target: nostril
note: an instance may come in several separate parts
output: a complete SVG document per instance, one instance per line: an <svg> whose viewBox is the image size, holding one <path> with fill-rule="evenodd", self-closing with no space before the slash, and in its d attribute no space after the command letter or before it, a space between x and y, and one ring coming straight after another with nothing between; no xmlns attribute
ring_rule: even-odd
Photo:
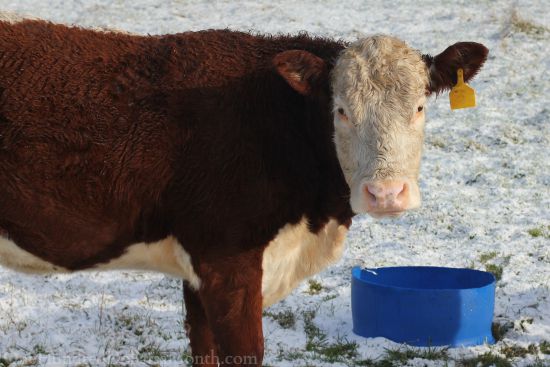
<svg viewBox="0 0 550 367"><path fill-rule="evenodd" d="M409 187L407 183L403 183L403 185L400 191L398 192L397 196L397 200L402 202L406 200L409 194Z"/></svg>
<svg viewBox="0 0 550 367"><path fill-rule="evenodd" d="M375 194L375 189L369 186L370 185L365 185L365 193L368 200L371 204L375 204L377 200L377 198Z"/></svg>

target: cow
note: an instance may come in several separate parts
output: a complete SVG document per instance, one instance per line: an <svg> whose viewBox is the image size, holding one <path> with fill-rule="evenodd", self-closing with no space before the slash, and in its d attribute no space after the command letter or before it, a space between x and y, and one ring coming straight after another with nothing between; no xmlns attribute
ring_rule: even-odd
<svg viewBox="0 0 550 367"><path fill-rule="evenodd" d="M458 69L463 68L466 82L479 71L489 52L481 43L458 42L436 56L424 55L393 36L375 35L353 42L303 35L260 35L227 30L214 30L147 36L70 27L39 20L0 20L0 265L28 273L74 272L83 270L138 269L162 272L183 279L186 325L195 364L204 356L216 356L215 360L201 365L261 365L263 354L262 309L284 298L304 279L322 270L342 255L346 233L355 214L364 212L376 217L394 217L420 205L418 179L422 148L426 98L454 86Z"/></svg>

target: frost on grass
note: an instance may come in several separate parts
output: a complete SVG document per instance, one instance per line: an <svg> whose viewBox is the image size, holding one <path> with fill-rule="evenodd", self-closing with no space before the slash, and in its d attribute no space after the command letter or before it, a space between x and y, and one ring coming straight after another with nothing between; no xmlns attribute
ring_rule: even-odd
<svg viewBox="0 0 550 367"><path fill-rule="evenodd" d="M513 2L506 0L460 3L445 1L423 4L401 0L386 2L358 1L267 1L241 2L227 1L160 2L151 0L117 1L0 0L1 8L61 22L153 34L215 28L291 33L306 30L315 34L352 40L362 35L386 32L402 38L418 49L433 54L458 41L477 41L489 46L490 54L486 65L471 85L476 89L478 108L451 112L446 94L430 100L427 110L426 142L420 181L423 198L423 208L396 220L376 221L363 215L354 219L343 260L315 277L315 283L304 282L290 297L268 309L263 319L266 344L265 364L273 366L473 366L550 366L550 160L550 77L548 1L544 0ZM104 366L181 366L188 362L189 348L183 325L181 283L158 274L131 272L34 277L0 269L0 366L32 365L41 366L61 365ZM501 278L497 284L494 329L497 345L431 351L410 349L382 338L364 339L351 333L350 272L354 264L371 268L396 265L434 265L494 270Z"/></svg>

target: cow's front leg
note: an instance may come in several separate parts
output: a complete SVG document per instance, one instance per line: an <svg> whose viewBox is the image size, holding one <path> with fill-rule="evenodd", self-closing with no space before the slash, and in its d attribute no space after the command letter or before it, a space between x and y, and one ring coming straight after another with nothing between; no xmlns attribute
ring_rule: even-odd
<svg viewBox="0 0 550 367"><path fill-rule="evenodd" d="M193 366L210 367L218 367L218 358L216 345L213 334L207 322L205 311L197 293L187 286L184 286L184 298L186 309L186 326L191 348L193 360Z"/></svg>
<svg viewBox="0 0 550 367"><path fill-rule="evenodd" d="M261 262L261 253L241 255L237 258L227 259L222 262L205 266L207 277L203 277L200 292L201 297L211 329L218 345L220 366L261 366L264 351L262 325Z"/></svg>

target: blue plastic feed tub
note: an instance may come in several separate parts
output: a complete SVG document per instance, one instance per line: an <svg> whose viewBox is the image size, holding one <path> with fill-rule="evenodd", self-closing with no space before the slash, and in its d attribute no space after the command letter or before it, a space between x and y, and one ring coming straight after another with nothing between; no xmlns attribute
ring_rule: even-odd
<svg viewBox="0 0 550 367"><path fill-rule="evenodd" d="M491 330L494 308L495 278L491 273L469 269L434 267L392 267L372 269L362 269L356 266L352 271L352 285L351 289L353 328L354 333L366 337L384 337L396 342L417 346L469 346L494 342Z"/></svg>

